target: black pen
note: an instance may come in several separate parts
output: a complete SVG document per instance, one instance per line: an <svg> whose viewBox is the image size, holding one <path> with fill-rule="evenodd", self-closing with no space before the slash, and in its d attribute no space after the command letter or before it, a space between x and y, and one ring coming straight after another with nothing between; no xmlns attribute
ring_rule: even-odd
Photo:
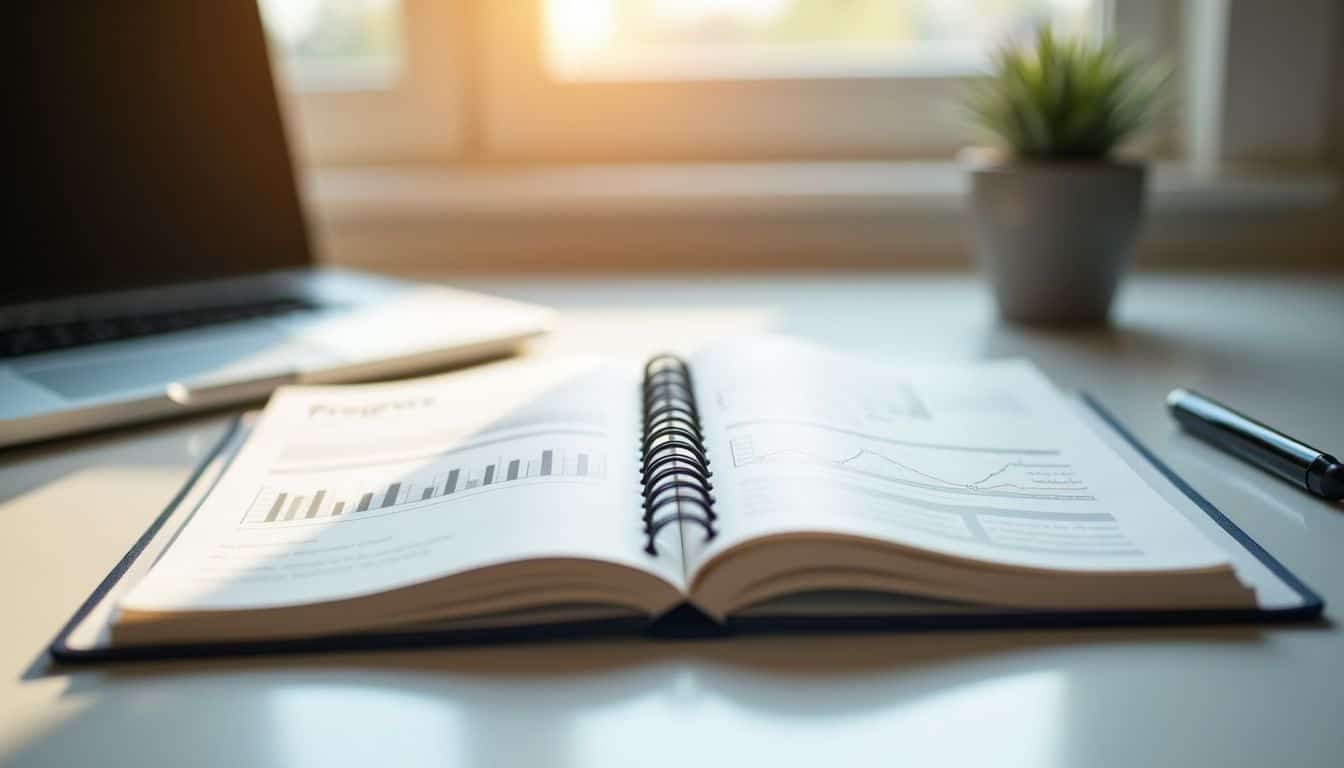
<svg viewBox="0 0 1344 768"><path fill-rule="evenodd" d="M1335 457L1315 449L1196 393L1183 389L1176 389L1169 393L1166 402L1172 414L1185 430L1209 443L1326 499L1337 500L1344 498L1344 466Z"/></svg>

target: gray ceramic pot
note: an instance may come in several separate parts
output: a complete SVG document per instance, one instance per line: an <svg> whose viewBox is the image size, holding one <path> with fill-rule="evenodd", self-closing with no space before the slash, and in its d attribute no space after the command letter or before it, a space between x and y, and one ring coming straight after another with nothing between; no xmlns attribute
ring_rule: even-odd
<svg viewBox="0 0 1344 768"><path fill-rule="evenodd" d="M1114 295L1129 263L1143 216L1147 172L1142 165L1113 162L1008 162L981 165L973 169L971 200L977 257L991 283L1001 316L1012 321L1036 323L1095 323L1107 320Z"/></svg>

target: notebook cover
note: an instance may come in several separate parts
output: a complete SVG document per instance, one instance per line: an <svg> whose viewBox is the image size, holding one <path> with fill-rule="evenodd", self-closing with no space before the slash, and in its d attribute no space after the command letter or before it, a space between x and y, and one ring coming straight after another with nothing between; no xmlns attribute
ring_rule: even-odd
<svg viewBox="0 0 1344 768"><path fill-rule="evenodd" d="M48 648L53 659L68 663L149 659L433 647L637 636L679 638L779 632L893 632L970 629L1209 624L1308 621L1320 618L1325 602L1152 453L1091 396L1084 394L1081 398L1102 420L1254 557L1302 598L1302 604L1285 608L1136 611L1007 611L992 609L968 613L885 616L787 616L730 618L725 625L716 624L686 604L651 622L641 617L605 619L516 627L362 633L296 639L122 647L73 648L68 642L72 632L119 582L239 427L236 421L183 486L175 498L70 619Z"/></svg>

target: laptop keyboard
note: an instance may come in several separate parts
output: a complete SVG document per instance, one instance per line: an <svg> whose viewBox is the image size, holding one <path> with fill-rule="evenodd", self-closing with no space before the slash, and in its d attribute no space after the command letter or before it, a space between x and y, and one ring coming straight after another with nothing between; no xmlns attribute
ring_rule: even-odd
<svg viewBox="0 0 1344 768"><path fill-rule="evenodd" d="M0 359L9 358L155 335L262 317L274 317L318 308L316 304L295 298L282 298L247 303L84 319L0 329Z"/></svg>

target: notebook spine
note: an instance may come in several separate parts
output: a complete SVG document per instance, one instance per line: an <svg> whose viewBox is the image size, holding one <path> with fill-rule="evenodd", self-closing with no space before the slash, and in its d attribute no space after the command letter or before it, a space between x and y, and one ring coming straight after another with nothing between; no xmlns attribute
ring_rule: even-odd
<svg viewBox="0 0 1344 768"><path fill-rule="evenodd" d="M688 522L704 528L707 542L716 535L709 454L705 446L688 366L680 358L665 354L653 357L645 366L643 385L643 429L641 440L644 532L647 538L646 553L657 556L656 539L659 532L670 525Z"/></svg>

